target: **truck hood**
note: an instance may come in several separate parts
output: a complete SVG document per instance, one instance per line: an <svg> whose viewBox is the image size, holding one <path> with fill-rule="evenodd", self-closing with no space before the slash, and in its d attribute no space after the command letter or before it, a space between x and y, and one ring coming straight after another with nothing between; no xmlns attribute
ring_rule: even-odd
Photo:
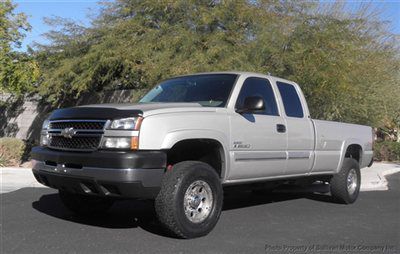
<svg viewBox="0 0 400 254"><path fill-rule="evenodd" d="M144 103L142 104L97 104L80 106L71 108L59 109L53 112L50 117L51 120L74 119L113 119L127 117L131 117L140 115L145 117L156 114L187 112L215 112L217 108L211 107L204 107L197 103Z"/></svg>

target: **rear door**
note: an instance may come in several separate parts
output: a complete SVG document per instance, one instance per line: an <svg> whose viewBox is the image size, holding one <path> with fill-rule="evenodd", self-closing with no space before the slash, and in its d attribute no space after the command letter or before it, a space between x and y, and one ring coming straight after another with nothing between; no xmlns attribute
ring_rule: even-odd
<svg viewBox="0 0 400 254"><path fill-rule="evenodd" d="M287 148L288 156L286 175L293 175L307 173L311 171L314 154L314 129L313 124L304 105L301 102L304 98L299 90L298 86L284 82L277 81L276 84L280 94L284 110L282 113L285 118L288 136L288 144Z"/></svg>
<svg viewBox="0 0 400 254"><path fill-rule="evenodd" d="M229 172L228 180L243 179L251 179L282 175L285 173L286 165L287 132L281 129L285 124L284 118L280 116L274 90L269 80L257 77L248 77L244 82L242 86L236 102L236 107L242 105L246 97L253 96L259 96L263 98L266 108L263 112L241 114L234 112L230 115L231 137L231 143L232 147L231 154L231 168Z"/></svg>

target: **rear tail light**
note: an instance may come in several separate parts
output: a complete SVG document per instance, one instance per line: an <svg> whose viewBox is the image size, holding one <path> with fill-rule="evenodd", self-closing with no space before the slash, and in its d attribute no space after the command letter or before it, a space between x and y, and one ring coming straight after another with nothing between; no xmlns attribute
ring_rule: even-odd
<svg viewBox="0 0 400 254"><path fill-rule="evenodd" d="M376 133L375 128L371 128L372 132L372 144L371 149L374 150L374 147L376 139Z"/></svg>

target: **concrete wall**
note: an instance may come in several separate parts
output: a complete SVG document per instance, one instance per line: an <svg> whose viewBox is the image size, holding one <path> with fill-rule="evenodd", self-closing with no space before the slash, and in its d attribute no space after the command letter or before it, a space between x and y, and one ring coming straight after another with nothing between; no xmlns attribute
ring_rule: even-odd
<svg viewBox="0 0 400 254"><path fill-rule="evenodd" d="M50 105L45 104L37 97L26 98L17 100L8 94L0 94L0 102L6 102L8 106L0 106L0 137L13 137L34 142L37 142L39 138L41 126L44 120L53 109ZM82 96L76 100L75 105L81 105L103 103L129 103L139 92L135 90L118 90L116 91L107 91L99 93L94 93Z"/></svg>
<svg viewBox="0 0 400 254"><path fill-rule="evenodd" d="M9 130L9 135L21 139L28 139L29 135L29 131L35 119L38 115L37 109L39 104L35 101L32 101L28 100L23 102L21 113L16 116L11 118L8 123L8 126L12 126L18 130L16 132L10 131Z"/></svg>

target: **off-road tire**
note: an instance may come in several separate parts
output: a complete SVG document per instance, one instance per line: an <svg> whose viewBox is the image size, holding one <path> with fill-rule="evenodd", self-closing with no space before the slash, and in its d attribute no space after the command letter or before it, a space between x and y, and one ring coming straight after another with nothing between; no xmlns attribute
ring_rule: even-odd
<svg viewBox="0 0 400 254"><path fill-rule="evenodd" d="M106 212L113 204L114 200L106 198L103 198L95 196L90 196L72 193L65 191L59 191L59 196L62 202L68 209L77 214L83 216L101 214Z"/></svg>
<svg viewBox="0 0 400 254"><path fill-rule="evenodd" d="M330 189L331 195L336 202L344 204L350 204L355 202L359 194L360 189L361 179L359 164L355 159L349 158L345 158L341 169L338 174L336 174L331 178L330 183ZM350 194L347 187L347 181L349 173L353 168L356 172L357 178L357 186L353 194Z"/></svg>
<svg viewBox="0 0 400 254"><path fill-rule="evenodd" d="M208 164L197 161L185 161L176 164L169 170L165 174L163 178L160 191L155 201L155 209L157 217L160 222L173 236L181 238L193 238L203 236L209 233L215 226L219 218L222 209L223 199L223 191L219 176L213 168ZM208 184L211 190L213 201L208 215L203 221L196 223L189 220L185 213L184 202L184 198L187 188L197 181L203 181Z"/></svg>

